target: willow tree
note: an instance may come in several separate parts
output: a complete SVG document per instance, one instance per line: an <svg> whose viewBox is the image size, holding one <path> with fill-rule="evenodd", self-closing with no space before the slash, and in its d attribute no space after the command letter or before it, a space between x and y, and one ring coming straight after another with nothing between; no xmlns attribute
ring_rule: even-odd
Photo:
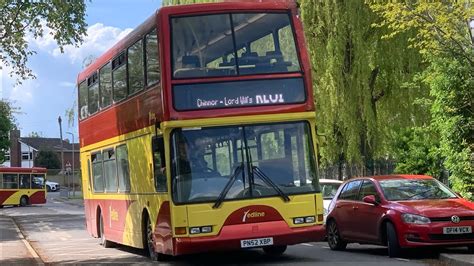
<svg viewBox="0 0 474 266"><path fill-rule="evenodd" d="M470 1L451 2L447 0L433 3L423 2L410 2L382 4L373 3L371 7L385 19L377 25L381 27L389 27L391 31L386 37L391 38L396 37L409 31L413 31L417 33L408 45L418 48L424 59L429 65L421 77L430 90L433 101L431 108L432 126L440 134L440 152L445 159L444 165L450 172L450 179L454 188L465 196L474 199L474 73L474 45L468 22L474 17L474 3Z"/></svg>
<svg viewBox="0 0 474 266"><path fill-rule="evenodd" d="M320 150L322 163L327 165L337 163L341 166L343 162L359 165L361 169L371 169L374 159L386 158L390 146L392 133L398 129L423 123L426 119L426 110L421 106L414 104L415 100L423 95L424 91L419 86L407 86L415 74L423 68L417 49L407 49L407 41L413 32L407 32L387 41L380 38L388 33L387 27L372 27L380 18L362 1L300 0L300 4L313 70L313 82L317 113L318 131L325 135L324 144Z"/></svg>

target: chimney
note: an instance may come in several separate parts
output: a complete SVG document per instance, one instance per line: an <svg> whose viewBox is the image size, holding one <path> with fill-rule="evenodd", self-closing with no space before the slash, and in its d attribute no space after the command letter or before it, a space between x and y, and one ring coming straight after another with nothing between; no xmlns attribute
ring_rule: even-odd
<svg viewBox="0 0 474 266"><path fill-rule="evenodd" d="M10 131L10 166L13 167L21 167L21 145L19 141L20 137L20 130L15 129Z"/></svg>

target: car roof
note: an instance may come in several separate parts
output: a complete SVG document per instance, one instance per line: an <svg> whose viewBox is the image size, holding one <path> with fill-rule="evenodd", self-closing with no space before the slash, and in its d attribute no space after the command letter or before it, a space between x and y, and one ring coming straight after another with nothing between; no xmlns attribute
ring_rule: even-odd
<svg viewBox="0 0 474 266"><path fill-rule="evenodd" d="M319 183L335 183L339 184L344 182L343 181L334 179L319 179Z"/></svg>
<svg viewBox="0 0 474 266"><path fill-rule="evenodd" d="M363 179L371 179L379 181L384 180L406 179L433 179L433 177L426 175L418 175L400 174L395 174L391 175L378 175L374 176L358 177L351 179L348 180Z"/></svg>

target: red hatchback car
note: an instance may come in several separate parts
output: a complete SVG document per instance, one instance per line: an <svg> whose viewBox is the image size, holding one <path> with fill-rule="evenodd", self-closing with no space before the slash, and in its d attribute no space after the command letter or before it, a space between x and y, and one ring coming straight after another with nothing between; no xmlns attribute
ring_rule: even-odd
<svg viewBox="0 0 474 266"><path fill-rule="evenodd" d="M377 244L388 246L388 253L390 257L398 257L404 248L430 246L467 246L470 252L474 254L474 203L458 196L443 184L430 176L410 175L391 175L356 178L346 181L340 188L329 206L329 212L326 225L327 235L329 245L332 250L343 250L349 242Z"/></svg>

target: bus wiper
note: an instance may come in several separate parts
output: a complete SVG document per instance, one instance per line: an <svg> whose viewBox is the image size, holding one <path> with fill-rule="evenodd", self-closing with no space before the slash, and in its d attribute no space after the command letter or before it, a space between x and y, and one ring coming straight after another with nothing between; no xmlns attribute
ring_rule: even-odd
<svg viewBox="0 0 474 266"><path fill-rule="evenodd" d="M244 163L242 162L235 170L233 174L229 179L221 193L219 195L216 201L213 206L214 209L219 207L221 205L225 198L228 192L231 188L237 178L238 175L242 172L244 167Z"/></svg>
<svg viewBox="0 0 474 266"><path fill-rule="evenodd" d="M285 202L289 202L290 200L290 199L274 182L257 166L252 166L252 169L255 174L262 179L265 183L273 188Z"/></svg>

